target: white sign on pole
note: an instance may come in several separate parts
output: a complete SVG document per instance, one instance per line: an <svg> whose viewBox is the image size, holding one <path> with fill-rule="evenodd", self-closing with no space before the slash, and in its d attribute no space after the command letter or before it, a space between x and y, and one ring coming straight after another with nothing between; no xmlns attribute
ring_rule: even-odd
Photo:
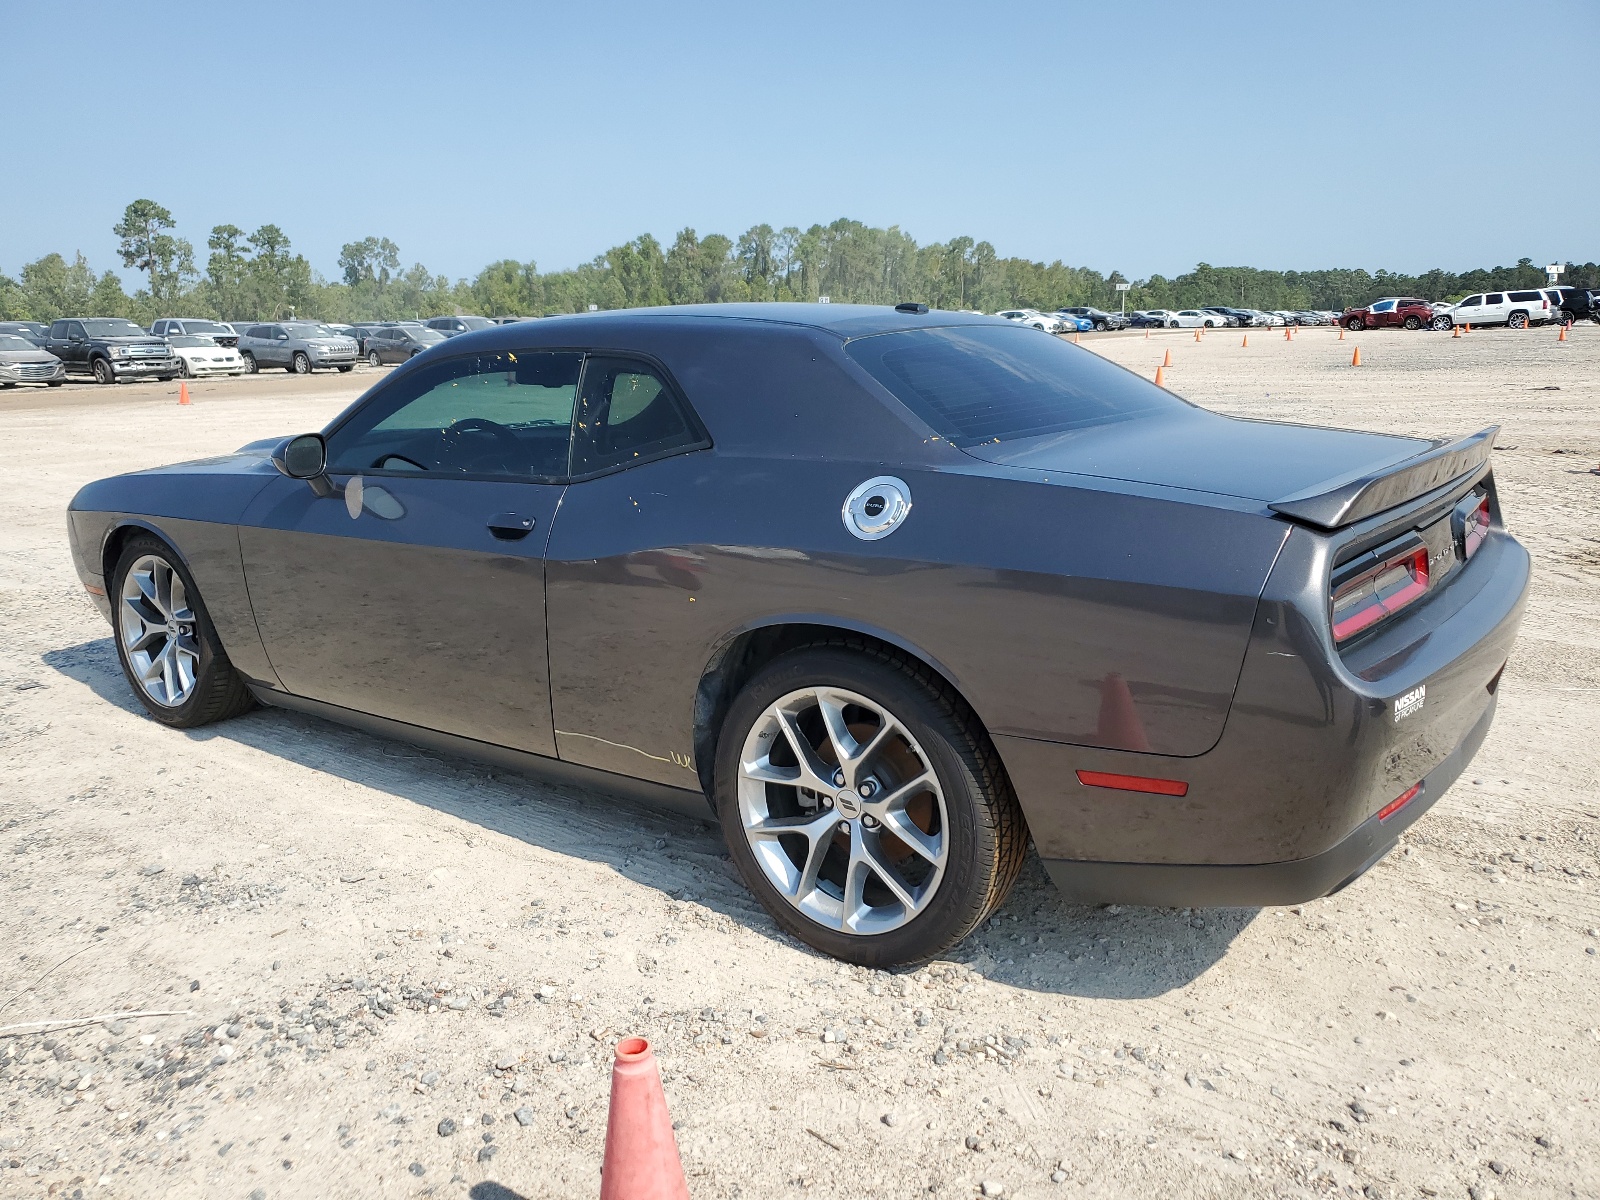
<svg viewBox="0 0 1600 1200"><path fill-rule="evenodd" d="M831 302L830 296L826 295L820 295L818 302L822 304L827 304Z"/></svg>
<svg viewBox="0 0 1600 1200"><path fill-rule="evenodd" d="M1558 282L1558 276L1565 271L1565 264L1557 263L1546 265L1546 271L1549 284L1553 286Z"/></svg>

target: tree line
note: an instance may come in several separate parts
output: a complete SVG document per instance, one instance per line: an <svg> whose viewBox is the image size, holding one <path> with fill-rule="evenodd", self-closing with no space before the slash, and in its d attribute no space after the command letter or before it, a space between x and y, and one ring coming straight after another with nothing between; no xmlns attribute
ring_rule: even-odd
<svg viewBox="0 0 1600 1200"><path fill-rule="evenodd" d="M1119 273L998 255L991 243L964 237L922 245L898 227L878 228L845 218L806 229L757 225L736 238L683 229L667 247L647 233L572 269L542 273L535 262L507 259L487 265L471 280L435 275L420 263L402 269L400 249L389 238L372 236L343 245L334 280L317 272L276 224L249 231L227 223L210 230L203 267L166 207L140 198L113 227L124 267L138 270L143 284L130 295L116 271L96 272L82 255L49 254L22 267L18 279L0 274L0 319L49 321L65 315L125 316L144 324L168 315L207 316L224 320L270 320L293 316L333 321L414 319L456 313L532 316L624 307L732 301L924 302L935 308L995 311L1006 308L1118 307L1123 300L1115 285L1128 282L1127 307L1180 309L1215 303L1258 309L1341 309L1391 294L1453 300L1477 291L1541 286L1546 275L1532 260L1456 273L1437 268L1419 275L1357 269L1279 271L1200 264L1182 275L1131 280ZM1570 265L1563 283L1600 288L1600 264Z"/></svg>

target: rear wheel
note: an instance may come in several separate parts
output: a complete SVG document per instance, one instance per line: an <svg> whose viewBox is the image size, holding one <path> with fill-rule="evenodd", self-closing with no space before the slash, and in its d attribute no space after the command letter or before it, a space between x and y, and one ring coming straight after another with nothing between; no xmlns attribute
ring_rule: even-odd
<svg viewBox="0 0 1600 1200"><path fill-rule="evenodd" d="M1026 826L998 756L980 727L946 686L922 665L866 643L841 640L793 650L762 669L738 695L721 730L715 773L716 806L732 860L748 886L782 928L824 953L857 964L886 967L926 960L964 938L1002 902L1020 870L1026 846Z"/></svg>
<svg viewBox="0 0 1600 1200"><path fill-rule="evenodd" d="M93 377L98 384L108 385L116 383L115 373L108 359L96 358L91 365Z"/></svg>
<svg viewBox="0 0 1600 1200"><path fill-rule="evenodd" d="M1421 319L1414 315L1405 318L1403 324L1405 329L1414 331L1420 329L1422 325Z"/></svg>
<svg viewBox="0 0 1600 1200"><path fill-rule="evenodd" d="M140 535L131 539L122 551L112 575L110 593L114 607L114 630L119 659L137 697L155 720L175 728L191 728L237 715L251 708L255 702L223 650L193 580L177 554L154 536Z"/></svg>
<svg viewBox="0 0 1600 1200"><path fill-rule="evenodd" d="M312 366L308 356L303 352L295 352L290 369L297 374L311 374Z"/></svg>
<svg viewBox="0 0 1600 1200"><path fill-rule="evenodd" d="M381 364L381 358L378 352L374 350L368 353L367 358L368 363L371 367L378 368Z"/></svg>
<svg viewBox="0 0 1600 1200"><path fill-rule="evenodd" d="M1509 327L1515 329L1525 329L1529 323L1528 315L1524 313L1518 312L1510 315L1508 322Z"/></svg>

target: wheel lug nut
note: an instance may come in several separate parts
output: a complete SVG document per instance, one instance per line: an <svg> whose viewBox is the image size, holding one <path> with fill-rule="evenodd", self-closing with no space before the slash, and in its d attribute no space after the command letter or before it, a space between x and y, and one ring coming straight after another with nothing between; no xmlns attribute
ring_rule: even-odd
<svg viewBox="0 0 1600 1200"><path fill-rule="evenodd" d="M864 825L868 828L877 828L879 823L876 819L869 815L862 817Z"/></svg>
<svg viewBox="0 0 1600 1200"><path fill-rule="evenodd" d="M842 770L836 770L832 778L834 786L839 787L843 787L845 782L845 777Z"/></svg>
<svg viewBox="0 0 1600 1200"><path fill-rule="evenodd" d="M859 792L864 798L868 798L875 794L878 789L876 784L873 781L869 780L864 782L860 785Z"/></svg>
<svg viewBox="0 0 1600 1200"><path fill-rule="evenodd" d="M838 830L841 832L848 832L850 827L849 822L847 821L840 821L838 825Z"/></svg>

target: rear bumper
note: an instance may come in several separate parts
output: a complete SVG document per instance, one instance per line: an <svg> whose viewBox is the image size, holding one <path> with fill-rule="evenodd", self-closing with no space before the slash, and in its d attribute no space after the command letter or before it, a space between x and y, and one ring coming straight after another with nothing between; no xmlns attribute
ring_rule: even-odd
<svg viewBox="0 0 1600 1200"><path fill-rule="evenodd" d="M1393 848L1401 833L1424 814L1464 771L1485 739L1495 710L1494 698L1465 740L1422 781L1418 795L1385 821L1374 814L1338 843L1317 855L1293 861L1244 865L1089 862L1060 859L1042 860L1053 881L1066 898L1076 903L1117 903L1158 907L1287 905L1304 902L1339 891L1371 868Z"/></svg>

